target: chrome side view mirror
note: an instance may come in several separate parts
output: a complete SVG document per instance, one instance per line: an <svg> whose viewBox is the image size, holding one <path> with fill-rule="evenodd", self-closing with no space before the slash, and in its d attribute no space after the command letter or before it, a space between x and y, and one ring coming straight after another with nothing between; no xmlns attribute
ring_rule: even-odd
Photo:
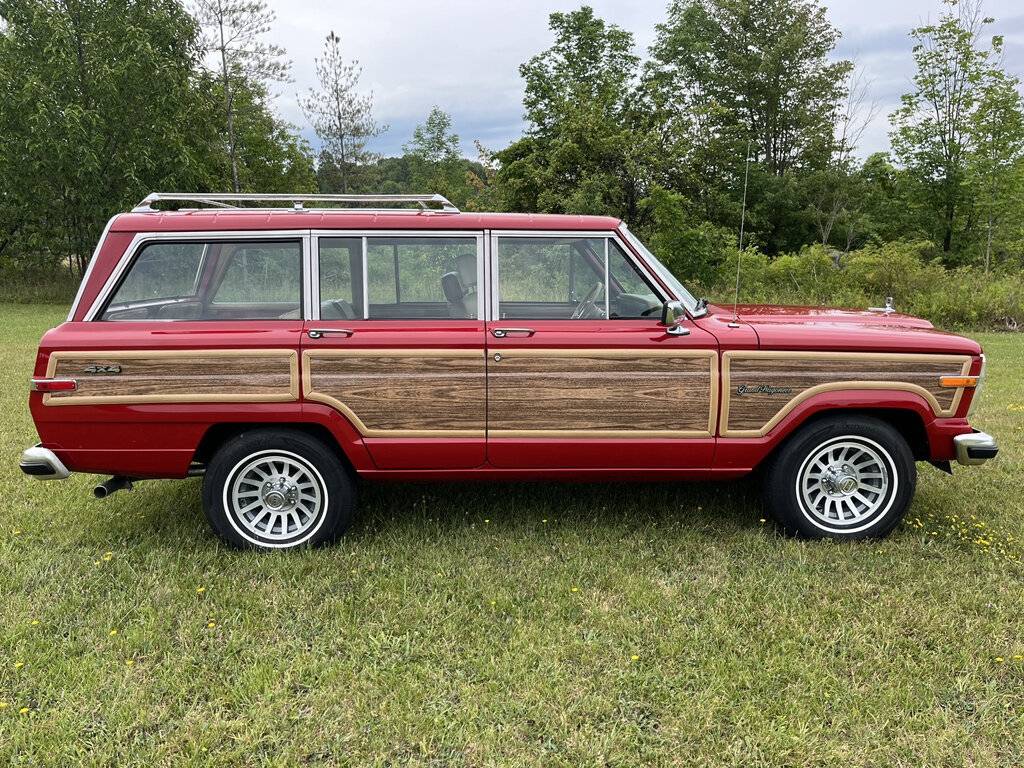
<svg viewBox="0 0 1024 768"><path fill-rule="evenodd" d="M680 301L671 301L664 303L662 311L661 324L666 326L666 333L675 336L686 336L690 334L690 329L683 324L687 317L685 306Z"/></svg>

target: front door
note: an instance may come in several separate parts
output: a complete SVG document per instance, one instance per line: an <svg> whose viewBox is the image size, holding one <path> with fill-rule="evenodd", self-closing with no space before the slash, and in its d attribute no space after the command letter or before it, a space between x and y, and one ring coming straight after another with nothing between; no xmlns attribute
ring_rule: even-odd
<svg viewBox="0 0 1024 768"><path fill-rule="evenodd" d="M491 234L492 313L486 327L488 379L488 459L494 466L512 468L674 468L711 466L718 393L717 343L713 336L690 322L688 335L670 335L660 323L663 294L611 233L551 233L508 232Z"/></svg>
<svg viewBox="0 0 1024 768"><path fill-rule="evenodd" d="M341 412L361 434L376 465L383 469L431 469L472 468L485 462L486 392L483 308L477 288L483 283L483 236L481 232L314 232L312 236L312 299L303 340L303 392L306 400L326 404Z"/></svg>

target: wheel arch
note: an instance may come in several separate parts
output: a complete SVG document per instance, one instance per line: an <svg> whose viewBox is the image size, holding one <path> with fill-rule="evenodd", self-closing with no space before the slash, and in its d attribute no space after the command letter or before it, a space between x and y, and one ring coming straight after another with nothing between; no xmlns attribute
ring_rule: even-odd
<svg viewBox="0 0 1024 768"><path fill-rule="evenodd" d="M331 448L336 457L351 474L357 474L364 469L372 469L374 465L357 430L342 415L327 407L307 406L303 411L301 418L286 418L279 420L258 420L218 421L208 426L195 449L192 459L193 464L205 465L217 450L229 440L239 435L256 430L290 430L308 435L319 440Z"/></svg>
<svg viewBox="0 0 1024 768"><path fill-rule="evenodd" d="M850 390L819 394L801 403L767 434L761 437L738 438L720 437L714 464L721 466L745 466L756 470L770 459L798 432L807 426L829 417L858 415L872 417L891 425L906 439L915 460L929 460L934 453L928 426L936 419L933 410L924 398L913 392L894 390Z"/></svg>

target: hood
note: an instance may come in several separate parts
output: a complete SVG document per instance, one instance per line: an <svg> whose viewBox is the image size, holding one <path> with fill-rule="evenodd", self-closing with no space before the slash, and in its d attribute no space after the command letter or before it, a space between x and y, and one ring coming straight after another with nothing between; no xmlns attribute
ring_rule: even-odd
<svg viewBox="0 0 1024 768"><path fill-rule="evenodd" d="M980 347L976 342L958 335L936 330L928 320L896 312L888 313L863 309L842 309L823 307L747 304L736 307L740 322L749 326L756 332L762 349L789 349L859 351L923 352L936 353L980 354ZM733 318L732 306L708 305L708 316L713 324L727 323Z"/></svg>

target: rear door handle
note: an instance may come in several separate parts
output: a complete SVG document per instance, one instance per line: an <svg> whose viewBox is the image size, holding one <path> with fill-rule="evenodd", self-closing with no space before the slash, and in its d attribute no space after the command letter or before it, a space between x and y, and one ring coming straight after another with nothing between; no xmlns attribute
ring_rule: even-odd
<svg viewBox="0 0 1024 768"><path fill-rule="evenodd" d="M316 339L320 338L326 334L342 334L348 337L352 336L354 334L354 330L348 329L314 329L316 328L308 330L307 334L309 338Z"/></svg>
<svg viewBox="0 0 1024 768"><path fill-rule="evenodd" d="M531 336L535 333L534 329L526 328L494 328L491 332L494 337L499 338L503 338L509 336Z"/></svg>

